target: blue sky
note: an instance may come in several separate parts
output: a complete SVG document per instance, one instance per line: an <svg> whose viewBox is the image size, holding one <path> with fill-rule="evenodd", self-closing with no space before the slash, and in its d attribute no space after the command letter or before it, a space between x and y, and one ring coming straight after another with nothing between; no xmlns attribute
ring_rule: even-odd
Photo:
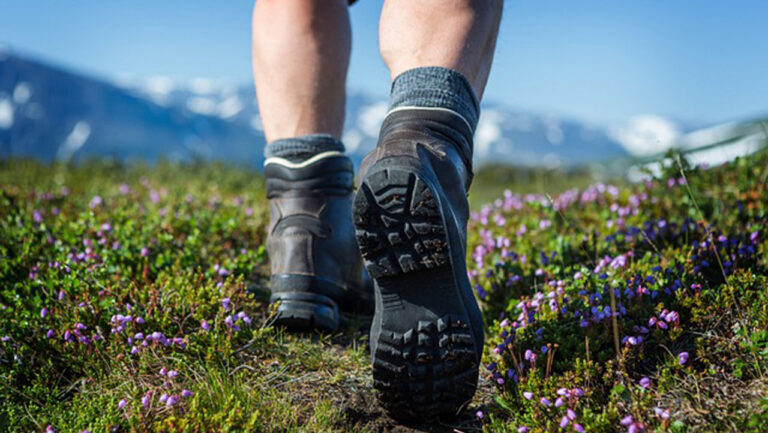
<svg viewBox="0 0 768 433"><path fill-rule="evenodd" d="M486 94L488 99L519 108L555 112L598 123L615 122L636 114L653 113L696 122L717 122L768 113L768 0L517 0L507 2L495 63ZM0 5L0 41L14 49L72 68L107 77L120 75L225 78L241 82L250 81L250 16L253 0L1 0ZM377 52L377 26L382 0L360 0L351 10L353 22L353 56L348 85L378 95L386 95L389 83L388 74Z"/></svg>

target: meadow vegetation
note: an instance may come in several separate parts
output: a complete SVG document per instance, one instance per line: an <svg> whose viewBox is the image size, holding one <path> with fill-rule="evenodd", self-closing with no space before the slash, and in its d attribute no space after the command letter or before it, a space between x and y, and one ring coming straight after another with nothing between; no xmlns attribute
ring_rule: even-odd
<svg viewBox="0 0 768 433"><path fill-rule="evenodd" d="M215 163L139 165L92 162L75 167L20 161L0 162L0 431L112 432L145 431L190 432L229 431L449 431L530 432L563 431L624 432L764 431L768 421L768 240L768 153L764 152L717 167L691 167L681 158L670 154L663 175L640 184L585 184L583 173L549 182L539 174L535 184L493 182L494 176L478 173L479 197L495 194L487 205L473 199L468 258L470 278L485 315L486 336L479 392L467 410L457 419L401 427L386 417L373 398L365 325L357 322L335 335L296 335L271 327L264 228L267 221L263 180L253 171Z"/></svg>

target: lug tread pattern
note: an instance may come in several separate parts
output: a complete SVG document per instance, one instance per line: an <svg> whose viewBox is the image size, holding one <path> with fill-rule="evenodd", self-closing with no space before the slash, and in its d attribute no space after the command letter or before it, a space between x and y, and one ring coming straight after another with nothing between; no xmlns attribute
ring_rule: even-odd
<svg viewBox="0 0 768 433"><path fill-rule="evenodd" d="M414 321L403 333L387 330L387 322L394 323L402 320L393 305L403 305L395 300L401 296L396 292L387 291L381 293L384 317L373 355L373 371L374 387L379 393L379 402L396 419L431 418L439 416L452 416L464 408L474 395L478 378L477 348L466 314L446 314L436 318L425 311L423 319ZM434 192L417 174L406 169L388 168L371 174L364 179L355 198L354 217L357 238L365 265L373 278L380 282L389 281L408 281L400 290L418 290L418 280L428 272L432 275L452 275L447 232L443 224L442 213ZM407 275L407 280L399 278ZM451 276L448 284L453 284Z"/></svg>
<svg viewBox="0 0 768 433"><path fill-rule="evenodd" d="M429 187L413 173L402 170L383 170L373 174L365 180L355 200L355 214L356 236L365 264L373 278L392 277L406 273L448 266L450 262L446 235L437 201Z"/></svg>
<svg viewBox="0 0 768 433"><path fill-rule="evenodd" d="M417 328L401 333L382 331L373 358L373 372L374 386L379 392L382 405L393 416L400 419L429 418L440 415L455 415L474 395L478 379L475 348L470 331L465 321L451 321L451 317L445 315L435 323L420 321Z"/></svg>

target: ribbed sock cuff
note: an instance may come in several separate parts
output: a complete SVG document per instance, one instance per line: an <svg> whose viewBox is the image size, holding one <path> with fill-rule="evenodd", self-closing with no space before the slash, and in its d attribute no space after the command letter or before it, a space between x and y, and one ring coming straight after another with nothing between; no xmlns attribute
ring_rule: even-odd
<svg viewBox="0 0 768 433"><path fill-rule="evenodd" d="M400 107L412 106L442 108L451 110L457 113L467 121L474 132L478 121L480 112L479 101L467 79L459 72L444 67L420 67L403 72L394 79L391 92L390 110Z"/></svg>
<svg viewBox="0 0 768 433"><path fill-rule="evenodd" d="M265 150L265 158L276 157L284 158L294 162L300 162L320 153L330 151L335 151L344 152L345 149L341 141L330 135L326 134L310 134L300 136L275 140L267 144Z"/></svg>

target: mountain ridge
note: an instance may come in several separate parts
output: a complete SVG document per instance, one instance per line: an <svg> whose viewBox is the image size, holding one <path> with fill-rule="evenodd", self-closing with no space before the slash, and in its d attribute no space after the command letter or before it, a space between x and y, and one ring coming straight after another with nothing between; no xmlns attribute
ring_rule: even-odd
<svg viewBox="0 0 768 433"><path fill-rule="evenodd" d="M32 157L48 161L57 160L76 161L92 157L110 157L121 160L140 159L152 162L160 158L185 161L197 159L217 159L260 166L263 162L264 136L252 86L210 79L175 80L165 77L111 81L68 70L6 51L0 58L0 157ZM484 103L475 138L475 160L476 164L499 163L553 167L592 164L635 155L668 146L686 131L679 124L661 116L645 115L629 119L624 125L598 126L567 117L511 108L498 102ZM351 90L347 97L346 125L342 139L351 158L357 164L376 144L378 130L387 110L387 100Z"/></svg>

